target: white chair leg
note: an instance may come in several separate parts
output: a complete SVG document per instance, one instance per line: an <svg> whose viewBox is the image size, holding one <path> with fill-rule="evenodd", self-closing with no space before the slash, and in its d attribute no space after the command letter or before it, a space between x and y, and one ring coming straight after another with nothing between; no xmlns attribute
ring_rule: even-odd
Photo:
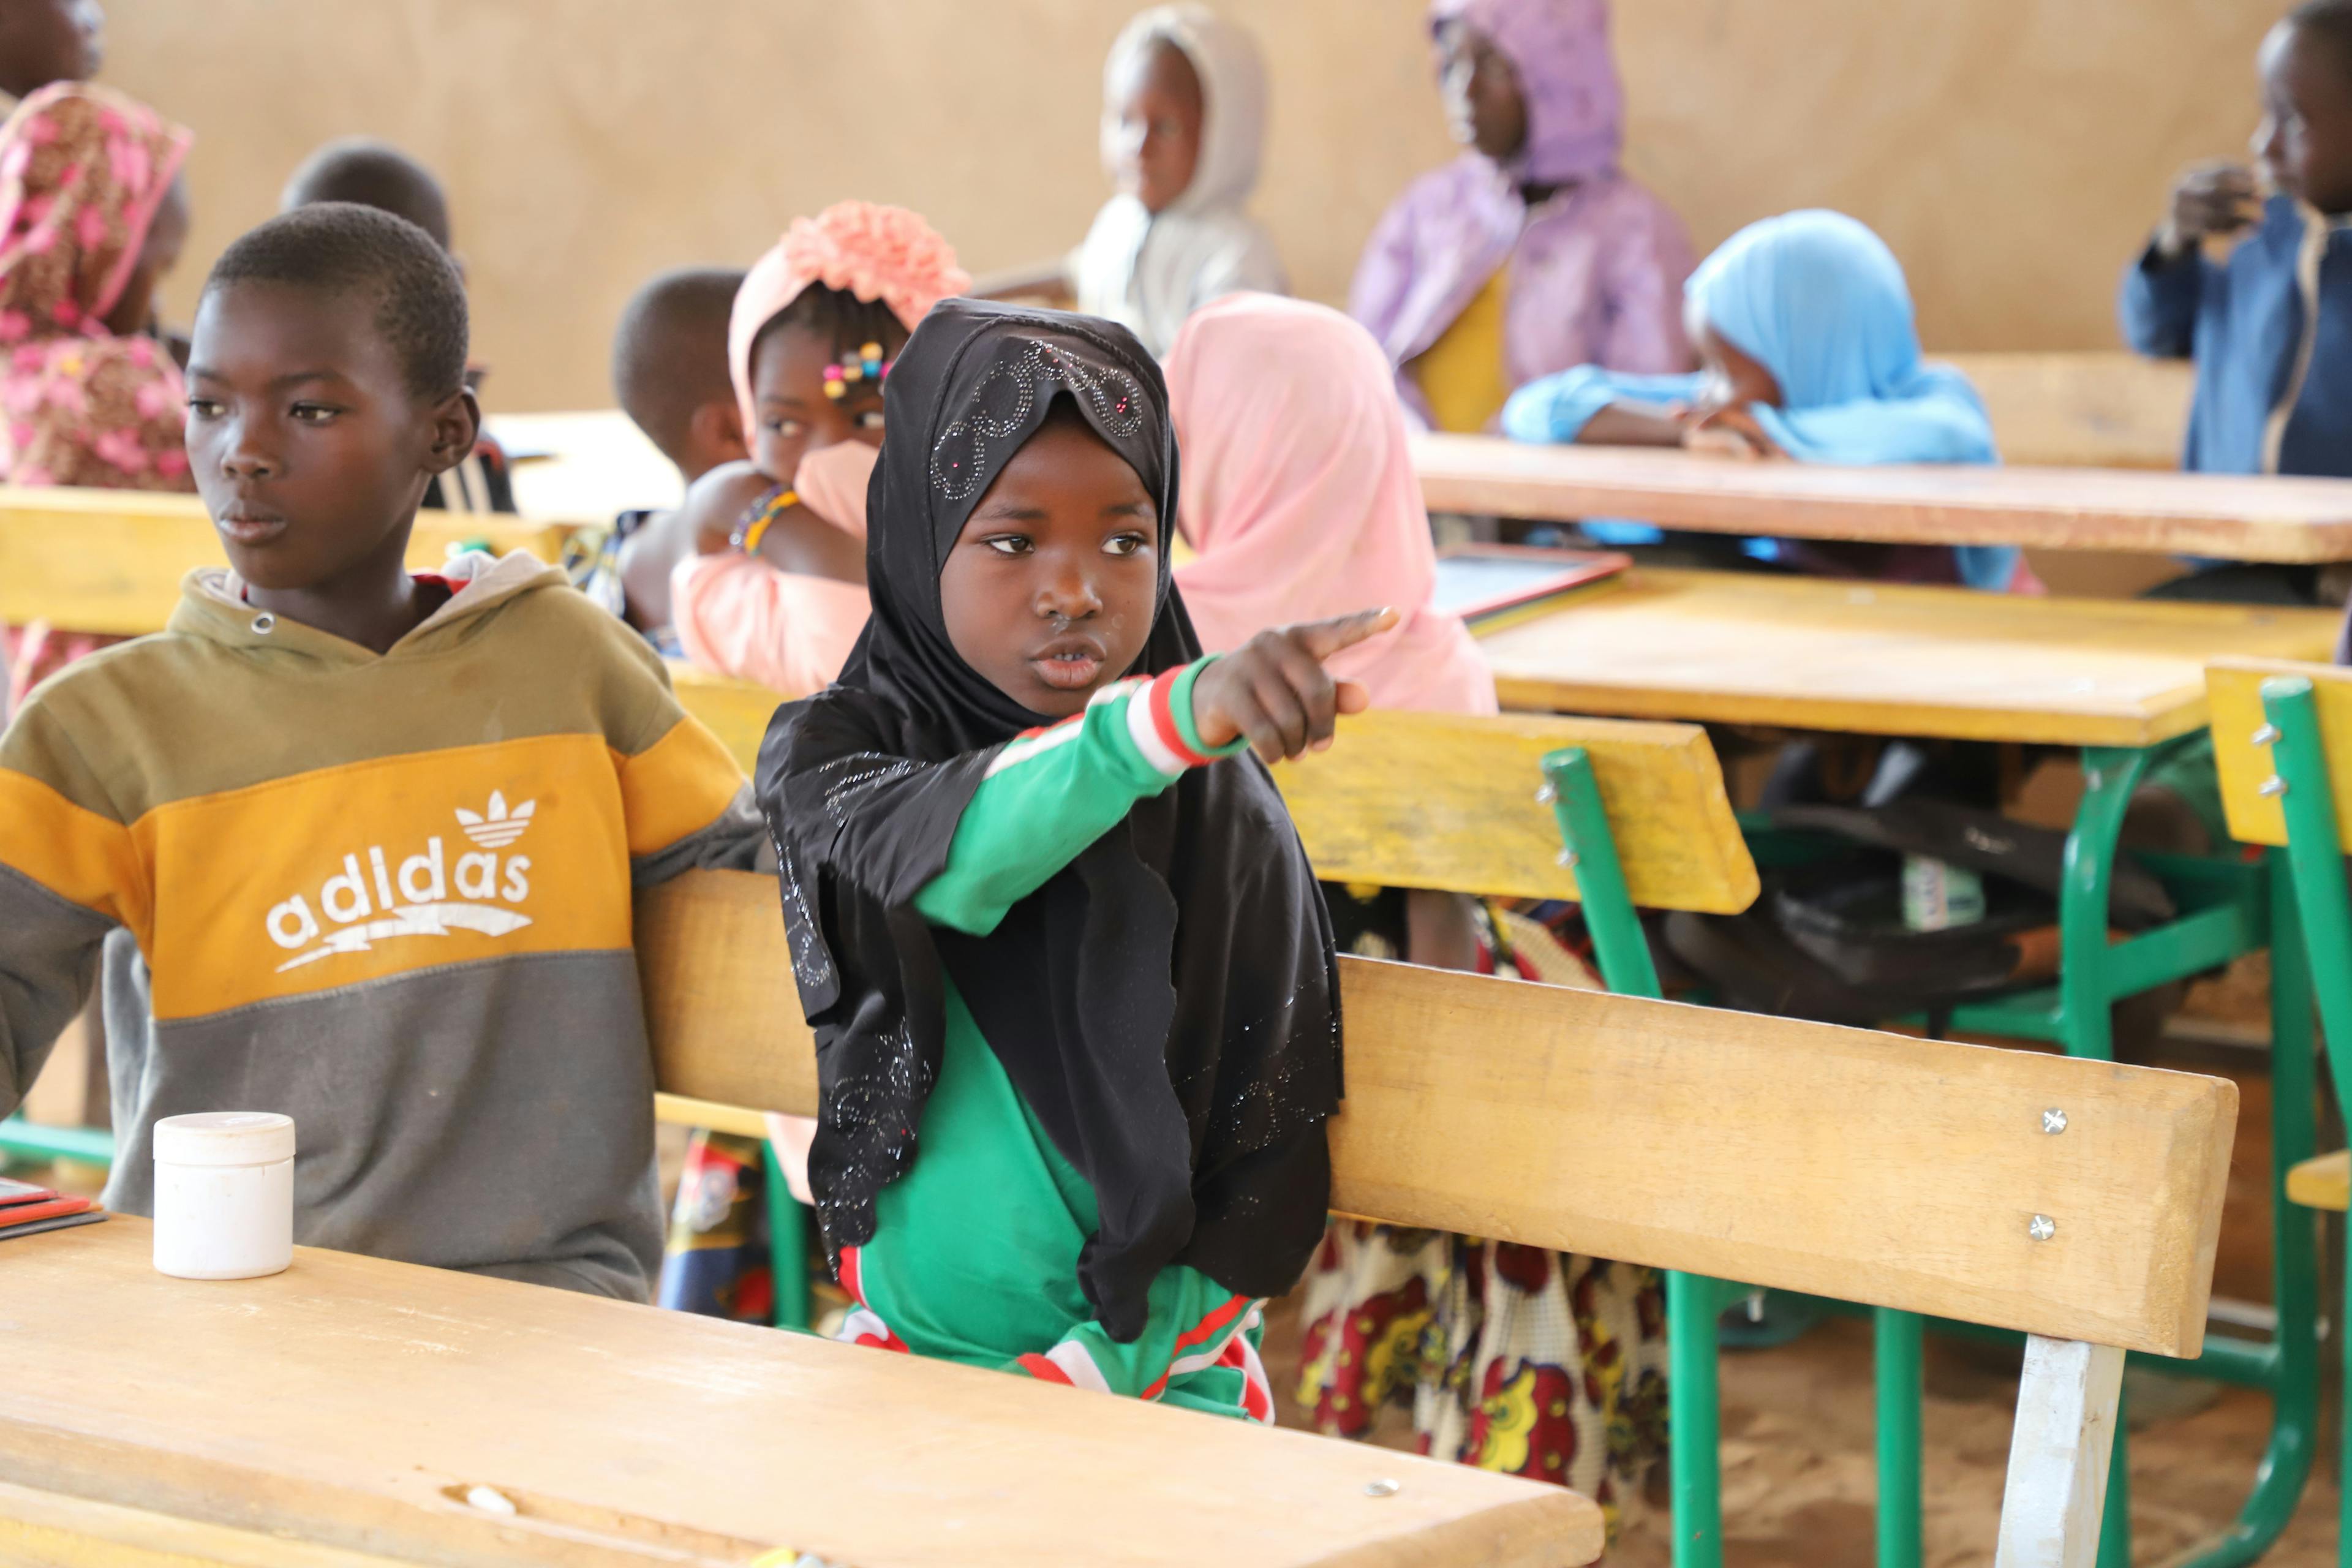
<svg viewBox="0 0 2352 1568"><path fill-rule="evenodd" d="M1995 1568L2095 1568L2126 1353L2114 1347L2028 1336L2007 1477Z"/></svg>

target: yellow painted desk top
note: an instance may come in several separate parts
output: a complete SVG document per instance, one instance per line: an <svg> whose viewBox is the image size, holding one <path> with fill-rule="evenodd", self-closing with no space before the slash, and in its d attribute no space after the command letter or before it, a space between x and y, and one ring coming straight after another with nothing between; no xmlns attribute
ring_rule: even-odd
<svg viewBox="0 0 2352 1568"><path fill-rule="evenodd" d="M683 495L678 471L625 415L616 409L494 416L488 421L491 432L514 458L512 475L518 507L523 515L604 523L623 510L672 508Z"/></svg>
<svg viewBox="0 0 2352 1568"><path fill-rule="evenodd" d="M1295 1432L1279 1432L996 1373L510 1282L303 1248L287 1274L253 1281L191 1282L155 1274L146 1222L120 1219L7 1243L0 1334L11 1368L0 1384L0 1473L13 1488L405 1563L593 1565L749 1564L782 1546L859 1568L1022 1568L1046 1563L1280 1565L1556 1564L1591 1562L1601 1546L1598 1508L1561 1489ZM103 1530L107 1507L67 1512L70 1531ZM467 1503L475 1487L493 1488L515 1512Z"/></svg>
<svg viewBox="0 0 2352 1568"><path fill-rule="evenodd" d="M1640 570L1617 588L1481 639L1507 708L1758 724L1818 730L2078 745L2148 745L2205 724L2205 663L2214 657L2326 658L2339 617L2327 611L2028 597L1773 575Z"/></svg>
<svg viewBox="0 0 2352 1568"><path fill-rule="evenodd" d="M2352 480L2237 477L2118 469L1898 466L1863 468L1729 460L1672 450L1527 445L1480 436L1431 435L1413 438L1414 461L1431 510L1533 519L1621 518L1702 531L1857 541L2168 552L2292 563L2352 560Z"/></svg>

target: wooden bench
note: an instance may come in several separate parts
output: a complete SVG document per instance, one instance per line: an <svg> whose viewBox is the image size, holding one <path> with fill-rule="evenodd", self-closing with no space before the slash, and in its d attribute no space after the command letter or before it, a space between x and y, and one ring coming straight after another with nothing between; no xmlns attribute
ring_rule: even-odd
<svg viewBox="0 0 2352 1568"><path fill-rule="evenodd" d="M2004 464L2014 466L2176 469L2180 462L2194 382L2194 368L2186 361L2159 361L2124 352L1995 353L1929 355L1967 374L1984 400Z"/></svg>
<svg viewBox="0 0 2352 1568"><path fill-rule="evenodd" d="M1999 1563L2092 1563L2122 1359L2115 1345L2175 1357L2198 1353L2235 1110L2235 1086L2216 1080L1342 959L1349 1094L1333 1131L1336 1206L1347 1212L2019 1329L2032 1333ZM814 1107L814 1065L791 981L772 881L706 872L646 896L638 933L659 1079L673 1092L807 1113Z"/></svg>
<svg viewBox="0 0 2352 1568"><path fill-rule="evenodd" d="M2300 1037L2301 1080L2307 1095L2311 1075L2310 1011L2316 1006L2340 1110L2352 1104L2352 903L2347 896L2344 824L2352 820L2352 670L2328 665L2243 659L2217 661L2209 673L2215 755L2232 837L2270 849L2294 895L2279 910L2272 948L2273 969L2289 968L2301 989L2300 1004L2288 1025L2273 1017L2273 1030ZM2276 1131L2283 1173L2271 1194L2285 1227L2309 1232L2308 1215L2296 1226L2292 1207L2344 1213L2352 1182L2352 1152L2316 1155L2309 1106ZM2338 1531L2352 1553L2352 1488L2347 1488ZM2352 1334L2339 1327L2337 1337L2352 1366ZM2314 1364L2306 1373L2315 1386L2320 1373Z"/></svg>
<svg viewBox="0 0 2352 1568"><path fill-rule="evenodd" d="M1481 436L1432 435L1413 438L1413 459L1431 510L1571 521L1591 518L1634 519L1669 528L1717 533L1932 544L2016 544L2031 548L2200 554L2240 560L2305 563L2352 560L2352 480L2225 476L2109 469L1905 466L1847 468L1782 462L1740 462L1673 450L1523 444Z"/></svg>
<svg viewBox="0 0 2352 1568"><path fill-rule="evenodd" d="M747 1563L777 1545L866 1567L1075 1562L1364 1564L1582 1563L1600 1550L1599 1510L1569 1492L1367 1447L1203 1419L1071 1390L503 1283L307 1250L277 1279L198 1286L152 1275L135 1221L14 1243L9 1315L19 1367L0 1387L0 1545L161 1542L187 1555L236 1563ZM1332 1127L1336 1204L1356 1213L1995 1322L2032 1333L2000 1527L2000 1568L2090 1565L2125 1349L2188 1355L2199 1348L2236 1111L2235 1086L2209 1079L1954 1045L1344 959L1349 1098ZM673 1093L803 1113L815 1110L814 1062L793 989L772 879L704 871L649 892L640 905L637 943L660 1083Z"/></svg>

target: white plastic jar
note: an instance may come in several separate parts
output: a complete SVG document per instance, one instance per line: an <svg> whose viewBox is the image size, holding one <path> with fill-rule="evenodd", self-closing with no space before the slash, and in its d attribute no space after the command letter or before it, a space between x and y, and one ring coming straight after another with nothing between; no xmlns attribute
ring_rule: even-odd
<svg viewBox="0 0 2352 1568"><path fill-rule="evenodd" d="M284 1270L291 1264L295 1124L289 1117L278 1113L227 1111L177 1115L154 1124L153 1263L158 1272L194 1279L231 1279L266 1276Z"/></svg>

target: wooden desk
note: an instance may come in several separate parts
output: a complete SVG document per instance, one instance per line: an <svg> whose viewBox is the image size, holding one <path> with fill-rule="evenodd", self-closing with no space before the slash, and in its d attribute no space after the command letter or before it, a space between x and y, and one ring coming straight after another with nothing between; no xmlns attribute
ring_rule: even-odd
<svg viewBox="0 0 2352 1568"><path fill-rule="evenodd" d="M2019 545L2053 549L2159 552L2301 563L2352 560L2352 480L2234 477L2101 469L1898 466L1869 468L1730 460L1669 450L1526 445L1486 437L1432 435L1413 438L1414 461L1431 510L1559 521L1616 517L1698 531L1892 542Z"/></svg>
<svg viewBox="0 0 2352 1568"><path fill-rule="evenodd" d="M2128 601L2037 599L1942 588L1900 587L1776 575L1639 570L1617 588L1481 639L1506 708L1759 724L1818 730L2092 746L2149 746L2206 723L2205 664L2230 655L2310 659L2328 657L2339 618L2334 612Z"/></svg>
<svg viewBox="0 0 2352 1568"><path fill-rule="evenodd" d="M13 1487L83 1504L78 1532L102 1534L111 1508L169 1520L401 1562L448 1564L749 1564L782 1546L859 1568L990 1568L1081 1563L1266 1565L1556 1564L1591 1562L1602 1544L1599 1509L1565 1489L1300 1433L1278 1432L985 1372L549 1289L306 1248L278 1278L218 1284L173 1280L152 1271L146 1223L122 1219L7 1244L0 1336L12 1365L0 1384L0 1474ZM473 1487L491 1487L520 1511L507 1516L463 1501ZM9 1495L0 1490L0 1559L11 1560Z"/></svg>
<svg viewBox="0 0 2352 1568"><path fill-rule="evenodd" d="M515 459L512 473L518 506L523 515L605 523L619 510L674 507L683 495L678 471L625 416L617 410L496 415L488 420L490 431Z"/></svg>

